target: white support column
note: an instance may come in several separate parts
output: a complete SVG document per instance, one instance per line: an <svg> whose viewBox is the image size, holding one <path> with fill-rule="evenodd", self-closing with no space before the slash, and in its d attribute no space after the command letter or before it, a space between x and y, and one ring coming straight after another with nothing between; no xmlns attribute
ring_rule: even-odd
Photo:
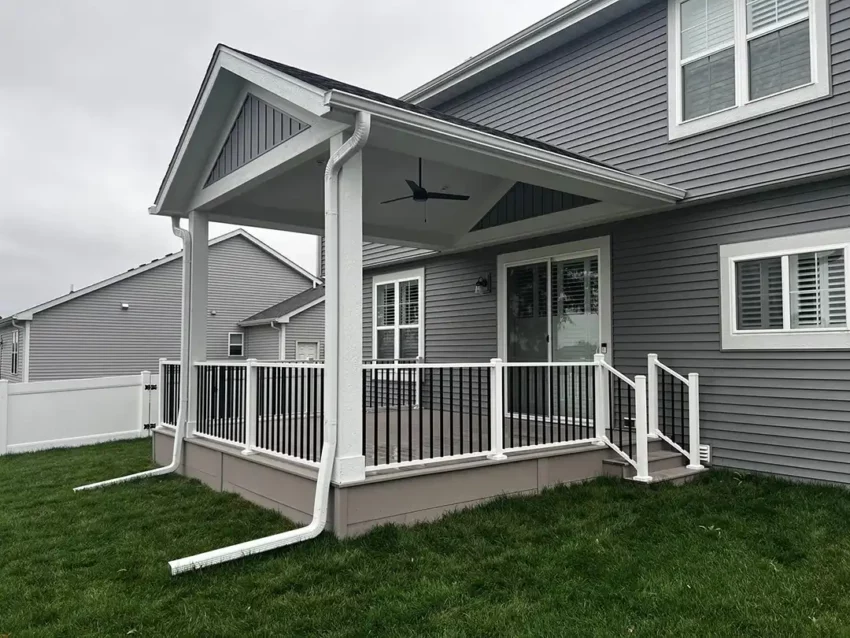
<svg viewBox="0 0 850 638"><path fill-rule="evenodd" d="M187 430L187 436L193 436L197 422L197 406L198 384L194 363L206 361L207 357L208 271L208 250L209 236L208 217L206 213L195 211L189 213L189 230L192 236L190 323L189 333L190 347L190 370L181 371L189 385L189 404Z"/></svg>
<svg viewBox="0 0 850 638"><path fill-rule="evenodd" d="M647 396L648 416L648 437L654 439L658 439L658 369L657 365L658 358L658 354L648 354Z"/></svg>
<svg viewBox="0 0 850 638"><path fill-rule="evenodd" d="M644 482L651 482L652 478L649 474L648 445L647 436L647 378L643 375L637 375L635 378L635 404L636 454L637 472L634 478L635 481Z"/></svg>
<svg viewBox="0 0 850 638"><path fill-rule="evenodd" d="M257 360L253 357L246 360L246 386L245 409L245 448L242 452L243 455L251 455L256 453L257 407Z"/></svg>
<svg viewBox="0 0 850 638"><path fill-rule="evenodd" d="M700 454L699 450L700 442L699 394L699 376L696 372L688 374L689 392L689 448L690 462L687 466L688 469L702 469L703 467L700 462Z"/></svg>
<svg viewBox="0 0 850 638"><path fill-rule="evenodd" d="M146 425L150 424L150 398L151 392L150 388L151 382L151 373L145 370L140 373L140 389L139 394L140 398L139 421L139 429L140 433L144 433Z"/></svg>
<svg viewBox="0 0 850 638"><path fill-rule="evenodd" d="M490 415L491 439L490 452L486 458L493 460L502 460L507 458L504 452L504 369L503 359L495 358L490 360L491 366L491 403L489 407Z"/></svg>
<svg viewBox="0 0 850 638"><path fill-rule="evenodd" d="M595 366L594 370L595 374L595 398L594 413L596 445L605 445L609 423L608 407L609 403L608 398L608 371L604 366L605 358L605 354L595 354L594 357Z"/></svg>
<svg viewBox="0 0 850 638"><path fill-rule="evenodd" d="M328 373L337 375L338 427L338 440L333 480L340 484L362 481L365 477L365 459L362 448L362 383L363 333L362 216L363 164L361 152L351 157L341 170L339 183L338 236L338 273L327 272L327 277L338 277L338 361L325 363L329 366ZM331 142L331 155L343 144L343 137L339 134Z"/></svg>

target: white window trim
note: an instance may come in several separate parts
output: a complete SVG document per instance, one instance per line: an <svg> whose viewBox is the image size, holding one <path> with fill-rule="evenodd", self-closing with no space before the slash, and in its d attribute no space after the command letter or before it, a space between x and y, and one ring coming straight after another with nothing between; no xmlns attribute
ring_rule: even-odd
<svg viewBox="0 0 850 638"><path fill-rule="evenodd" d="M321 345L321 341L314 339L305 339L303 340L296 340L295 345L295 359L298 360L298 351L300 344L315 344L317 356L316 361L322 361Z"/></svg>
<svg viewBox="0 0 850 638"><path fill-rule="evenodd" d="M378 348L377 304L378 296L377 290L379 286L391 283L397 284L404 281L418 280L418 312L419 324L402 325L397 322L400 318L399 309L399 302L400 296L397 290L395 296L395 315L396 323L394 327L394 359L399 359L400 342L399 337L400 329L418 327L418 356L424 358L425 354L425 316L424 312L425 282L425 275L424 268L409 270L383 274L374 276L372 283L372 359L376 361ZM390 326L381 329L389 330Z"/></svg>
<svg viewBox="0 0 850 638"><path fill-rule="evenodd" d="M227 345L227 354L228 358L245 358L245 332L228 332ZM241 336L241 354L237 355L230 354L231 341L231 337L235 335Z"/></svg>
<svg viewBox="0 0 850 638"><path fill-rule="evenodd" d="M735 56L736 106L683 122L682 78L681 71L680 0L668 0L668 136L670 140L683 138L825 97L831 94L829 27L829 0L809 0L809 18L811 53L811 83L754 100L749 100L748 41L746 30L746 11L745 0L735 0ZM767 33L799 21L791 20L773 29L763 31Z"/></svg>
<svg viewBox="0 0 850 638"><path fill-rule="evenodd" d="M781 256L783 280L783 324L790 327L790 311L788 265L787 256L793 254L843 249L845 258L845 282L847 317L850 318L850 228L837 230L791 236L720 246L721 322L721 341L723 350L786 350L809 349L850 349L850 328L789 328L762 330L736 330L736 307L735 264L740 261Z"/></svg>
<svg viewBox="0 0 850 638"><path fill-rule="evenodd" d="M508 321L507 298L507 269L510 267L561 258L579 258L593 256L598 257L599 277L600 344L606 344L605 358L608 363L613 364L611 260L610 236L602 236L584 240L511 253L497 255L497 313L498 355L502 360L507 361L507 325ZM551 303L547 303L547 312L551 314ZM546 322L551 330L551 316Z"/></svg>

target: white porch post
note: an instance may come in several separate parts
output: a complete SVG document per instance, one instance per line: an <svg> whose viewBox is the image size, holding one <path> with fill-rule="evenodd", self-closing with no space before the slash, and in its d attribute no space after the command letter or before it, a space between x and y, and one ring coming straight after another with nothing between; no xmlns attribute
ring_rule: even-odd
<svg viewBox="0 0 850 638"><path fill-rule="evenodd" d="M189 342L190 354L189 359L191 363L206 361L207 355L208 262L208 253L209 231L207 213L192 211L189 215L189 230L192 236L191 281L191 292L189 330ZM194 365L190 370L182 372L189 385L189 404L187 428L187 436L193 436L197 422L197 401L198 385Z"/></svg>
<svg viewBox="0 0 850 638"><path fill-rule="evenodd" d="M648 395L647 399L648 411L648 437L654 439L658 439L658 370L657 366L658 358L658 354L648 353L647 386Z"/></svg>
<svg viewBox="0 0 850 638"><path fill-rule="evenodd" d="M338 361L327 361L327 374L337 374L338 434L333 480L340 484L362 481L365 477L365 458L362 447L362 362L363 358L362 241L362 184L363 174L362 151L352 156L342 168L339 181L338 224L338 272L327 272L326 277L337 277L338 311ZM344 143L342 134L331 139L331 155Z"/></svg>

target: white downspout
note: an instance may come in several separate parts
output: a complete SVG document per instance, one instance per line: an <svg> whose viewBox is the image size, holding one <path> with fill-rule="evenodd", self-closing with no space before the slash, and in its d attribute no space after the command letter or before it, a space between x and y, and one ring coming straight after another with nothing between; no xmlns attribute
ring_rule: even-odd
<svg viewBox="0 0 850 638"><path fill-rule="evenodd" d="M324 427L325 438L317 480L312 521L305 527L168 562L173 575L202 568L316 538L326 527L331 477L336 453L338 413L337 387L339 382L335 374L325 374L325 396L330 398L327 404ZM325 347L326 361L336 362L338 354L338 254L338 223L339 173L345 163L365 146L369 136L371 125L371 115L364 112L357 112L354 134L330 159L325 169L324 194L327 236L326 241L326 279L325 309L330 321Z"/></svg>
<svg viewBox="0 0 850 638"><path fill-rule="evenodd" d="M175 235L183 239L183 255L182 288L183 292L182 307L181 348L181 365L180 400L175 434L174 439L172 460L169 465L151 470L74 488L74 492L92 489L135 480L152 476L157 476L171 473L177 470L182 460L182 453L188 415L189 401L190 358L189 345L191 286L192 238L190 232L180 227L180 218L176 216L172 218L172 229Z"/></svg>

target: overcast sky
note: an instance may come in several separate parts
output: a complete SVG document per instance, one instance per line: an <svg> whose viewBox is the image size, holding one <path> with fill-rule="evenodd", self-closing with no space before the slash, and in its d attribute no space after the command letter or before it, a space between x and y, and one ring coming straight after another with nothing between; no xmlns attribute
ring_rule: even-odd
<svg viewBox="0 0 850 638"><path fill-rule="evenodd" d="M180 248L166 218L149 218L147 208L151 205L215 46L219 42L397 97L565 5L566 0L392 0L296 2L289 0L0 0L0 273L0 315L5 316L105 278ZM315 270L315 239L302 235L249 228L263 240L310 270ZM213 236L232 229L218 223L210 229Z"/></svg>

